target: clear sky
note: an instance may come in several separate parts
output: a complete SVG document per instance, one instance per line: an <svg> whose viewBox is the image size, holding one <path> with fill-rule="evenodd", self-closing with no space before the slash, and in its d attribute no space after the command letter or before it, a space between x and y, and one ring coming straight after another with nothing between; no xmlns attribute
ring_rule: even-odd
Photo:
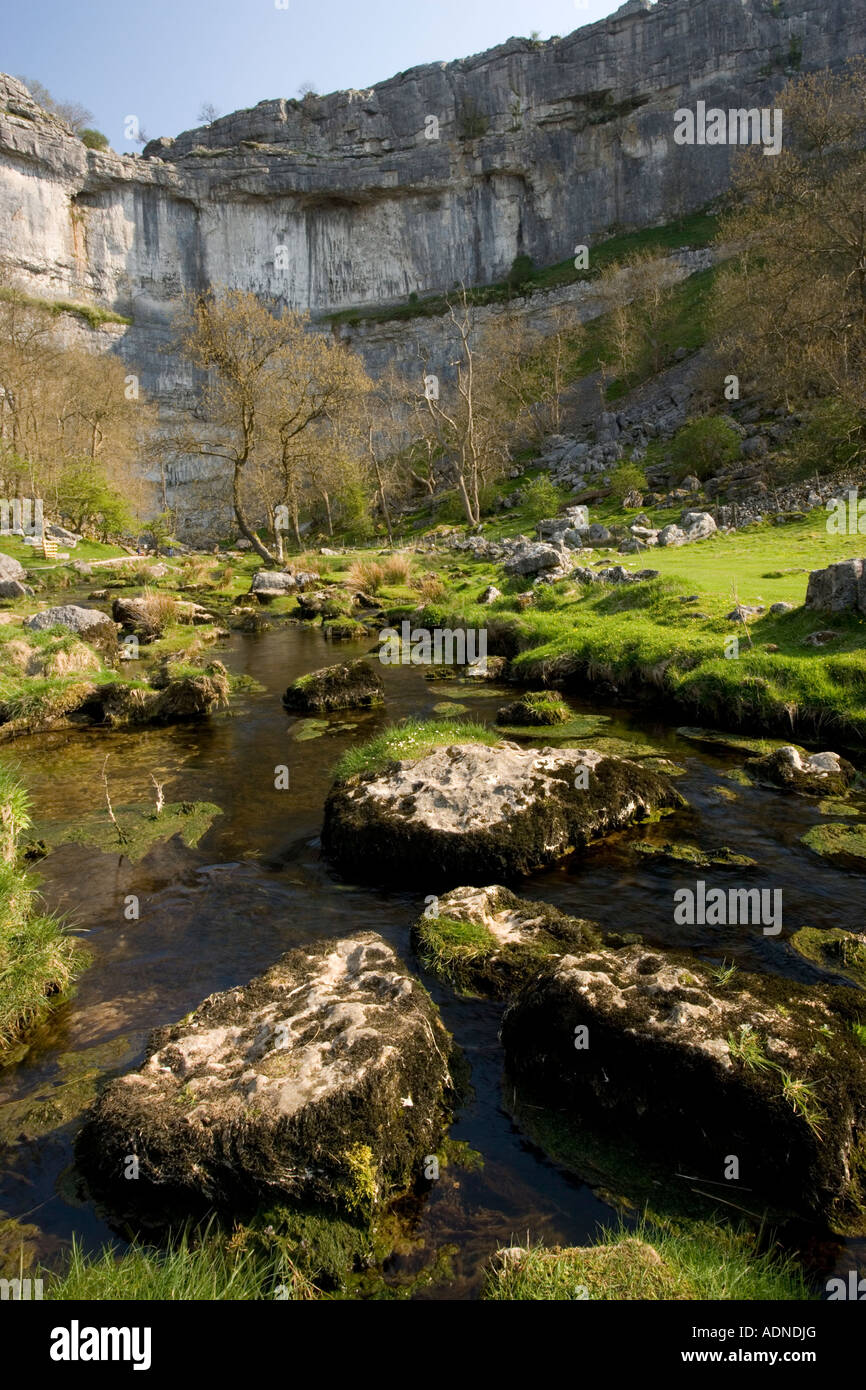
<svg viewBox="0 0 866 1390"><path fill-rule="evenodd" d="M616 10L622 0L137 0L31 0L25 4L6 0L0 49L0 70L39 79L57 99L78 100L94 113L94 122L119 152L138 148L124 136L124 119L133 114L149 136L174 135L197 124L200 105L211 102L222 114L272 98L297 96L302 83L322 94L349 87L365 88L418 64L467 57L516 36L567 34Z"/></svg>

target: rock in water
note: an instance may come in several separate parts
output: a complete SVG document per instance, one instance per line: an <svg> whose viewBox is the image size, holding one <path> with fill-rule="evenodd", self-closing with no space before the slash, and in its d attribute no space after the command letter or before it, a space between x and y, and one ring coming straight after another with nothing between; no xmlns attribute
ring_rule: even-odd
<svg viewBox="0 0 866 1390"><path fill-rule="evenodd" d="M300 713L319 713L352 708L369 707L383 702L383 682L380 674L370 662L360 658L352 662L326 667L298 679L289 686L283 698L283 703L288 711Z"/></svg>
<svg viewBox="0 0 866 1390"><path fill-rule="evenodd" d="M639 946L568 955L544 969L506 1010L501 1028L509 1077L536 1103L548 1104L624 1144L630 1153L642 1149L670 1163L673 1170L718 1184L724 1180L727 1156L738 1156L742 1185L779 1206L823 1217L843 1216L857 1205L866 1174L862 1133L866 1115L866 1054L851 1030L862 994L848 989L801 985L774 977L743 973L722 984L702 962L683 952L658 953ZM737 1180L724 1184L736 1193Z"/></svg>
<svg viewBox="0 0 866 1390"><path fill-rule="evenodd" d="M635 763L588 749L527 749L506 742L496 746L465 744L440 747L418 759L395 762L387 771L361 774L333 787L326 801L322 838L323 851L348 875L363 880L413 886L418 892L442 886L506 881L554 863L576 848L662 808L680 807L684 801L668 779Z"/></svg>
<svg viewBox="0 0 866 1390"><path fill-rule="evenodd" d="M853 765L833 751L807 755L792 745L781 747L762 757L749 759L746 764L747 771L758 781L790 791L824 796L842 794L850 785L856 774Z"/></svg>
<svg viewBox="0 0 866 1390"><path fill-rule="evenodd" d="M428 995L378 934L364 933L291 951L250 984L210 996L182 1022L153 1032L143 1067L111 1082L102 1093L77 1138L76 1159L93 1187L113 1208L158 1225L207 1205L254 1204L275 1199L335 1206L350 1215L370 1216L379 1204L421 1175L424 1156L437 1152L451 1101L450 1039ZM138 1157L138 1181L126 1180L130 1154Z"/></svg>
<svg viewBox="0 0 866 1390"><path fill-rule="evenodd" d="M428 915L430 906L413 926L412 942L425 968L452 987L484 997L509 998L551 958L601 945L601 934L593 923L565 915L551 905L521 899L504 887L496 885L485 887L461 887L437 899L435 914Z"/></svg>

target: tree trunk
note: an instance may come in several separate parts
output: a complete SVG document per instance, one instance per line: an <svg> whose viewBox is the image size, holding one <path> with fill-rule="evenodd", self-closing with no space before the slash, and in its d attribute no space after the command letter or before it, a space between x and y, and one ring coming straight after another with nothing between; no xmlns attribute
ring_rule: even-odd
<svg viewBox="0 0 866 1390"><path fill-rule="evenodd" d="M233 507L238 526L243 536L248 539L256 552L265 562L269 566L276 566L278 562L276 558L259 539L247 520L240 493L241 471L242 465L236 464L234 468L232 490Z"/></svg>

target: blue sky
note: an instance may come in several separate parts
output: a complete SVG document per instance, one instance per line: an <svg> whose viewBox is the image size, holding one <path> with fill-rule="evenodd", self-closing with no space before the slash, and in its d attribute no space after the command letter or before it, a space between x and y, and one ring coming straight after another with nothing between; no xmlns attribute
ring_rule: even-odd
<svg viewBox="0 0 866 1390"><path fill-rule="evenodd" d="M7 8L0 59L2 70L39 79L59 99L79 100L94 113L95 123L119 152L138 148L124 137L124 119L133 114L150 137L176 134L197 124L200 104L210 102L223 114L268 98L295 97L304 82L321 94L347 87L366 87L418 64L469 56L515 36L564 34L613 12L622 0L149 0L145 3L124 3L120 0L33 0Z"/></svg>

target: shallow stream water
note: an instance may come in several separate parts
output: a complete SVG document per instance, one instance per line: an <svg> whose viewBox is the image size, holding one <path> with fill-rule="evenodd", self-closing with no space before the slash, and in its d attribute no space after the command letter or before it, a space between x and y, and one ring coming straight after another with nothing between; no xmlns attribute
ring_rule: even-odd
<svg viewBox="0 0 866 1390"><path fill-rule="evenodd" d="M133 733L65 732L22 740L5 751L31 792L36 836L55 823L72 821L101 807L104 763L114 805L153 803L151 775L164 784L166 801L211 800L224 810L195 850L173 839L133 865L122 855L66 843L38 864L46 901L82 934L93 957L72 998L52 1013L21 1063L0 1073L0 1215L34 1227L38 1253L50 1260L76 1234L90 1249L118 1240L93 1208L80 1200L71 1173L72 1143L80 1114L103 1079L140 1063L150 1029L179 1019L210 993L246 981L286 950L311 939L371 928L386 936L415 970L408 933L429 889L422 881L411 894L372 890L341 881L321 858L317 836L334 763L347 747L403 715L430 716L443 701L461 702L475 717L492 723L504 693L427 680L417 667L385 667L386 710L332 716L324 735L299 741L304 726L284 712L279 697L292 679L324 665L365 653L370 643L330 645L318 631L291 625L257 636L233 635L218 654L233 671L251 675L264 689L235 697L231 711L202 724ZM814 802L732 781L743 756L713 753L643 715L573 700L575 712L607 717L600 733L655 747L687 770L676 782L690 808L648 829L633 828L516 887L518 891L617 930L641 932L649 942L689 947L706 958L810 980L823 977L785 943L800 926L862 928L864 876L831 867L799 843L799 836L823 818ZM496 1248L530 1239L577 1244L618 1218L590 1189L559 1170L521 1135L503 1108L498 1005L458 997L424 977L470 1067L473 1092L451 1133L484 1155L484 1167L471 1172L450 1167L432 1188L417 1217L417 1247L390 1262L395 1275L426 1261L443 1243L455 1246L452 1282L424 1296L474 1296L484 1263ZM785 919L780 936L764 936L760 927L683 927L674 924L673 892L701 877L718 885L782 888ZM758 860L758 869L692 869L636 855L627 846L643 838L688 839L708 849L723 845ZM140 901L140 920L125 920L124 904L131 893ZM276 766L289 766L290 789L274 789ZM853 1263L855 1244L839 1251L840 1268Z"/></svg>

